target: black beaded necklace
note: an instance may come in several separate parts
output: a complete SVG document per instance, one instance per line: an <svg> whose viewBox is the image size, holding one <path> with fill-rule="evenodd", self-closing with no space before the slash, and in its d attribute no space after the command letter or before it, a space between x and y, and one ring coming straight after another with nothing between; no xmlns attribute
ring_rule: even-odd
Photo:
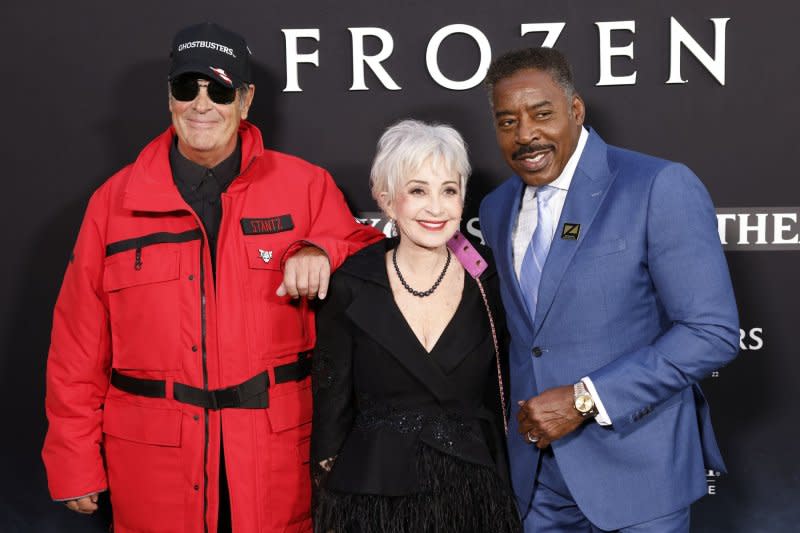
<svg viewBox="0 0 800 533"><path fill-rule="evenodd" d="M397 248L393 248L392 259L394 268L399 280L404 288L413 295L421 298L429 296L436 290L443 279L449 266L451 259L451 253L448 247L446 248L447 254L447 258L444 267L442 271L431 288L425 291L418 291L409 286L401 274L397 261Z"/></svg>

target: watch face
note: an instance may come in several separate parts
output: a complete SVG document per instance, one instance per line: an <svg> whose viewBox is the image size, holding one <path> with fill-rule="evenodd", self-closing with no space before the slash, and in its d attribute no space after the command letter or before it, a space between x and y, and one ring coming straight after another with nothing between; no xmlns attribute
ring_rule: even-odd
<svg viewBox="0 0 800 533"><path fill-rule="evenodd" d="M594 403L590 395L580 395L575 400L575 408L581 413L587 413L591 411L594 407Z"/></svg>

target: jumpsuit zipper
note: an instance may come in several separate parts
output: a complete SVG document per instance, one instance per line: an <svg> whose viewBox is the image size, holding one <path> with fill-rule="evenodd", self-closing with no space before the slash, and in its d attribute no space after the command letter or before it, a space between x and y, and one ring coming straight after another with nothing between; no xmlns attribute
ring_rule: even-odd
<svg viewBox="0 0 800 533"><path fill-rule="evenodd" d="M204 255L205 239L201 237L200 252L200 294L201 316L201 346L203 381L203 389L208 391L207 347L206 342L206 331L207 327L206 306L205 278ZM203 473L203 486L204 490L203 513L204 532L208 533L208 519L207 515L208 505L208 475L207 471L208 459L209 435L209 412L208 408L204 408L204 450Z"/></svg>
<svg viewBox="0 0 800 533"><path fill-rule="evenodd" d="M208 391L207 347L206 340L207 326L205 280L204 253L205 239L201 237L200 256L201 331L201 344L203 379L203 389ZM208 519L207 515L208 505L208 474L207 470L208 462L209 434L209 410L204 407L204 422L205 426L204 437L204 462L203 466L204 488L203 516L204 528L204 533L208 533ZM244 169L231 183L245 174L256 158L252 157ZM222 220L219 228L222 229ZM216 253L215 249L212 253ZM201 220L200 224L202 228Z"/></svg>

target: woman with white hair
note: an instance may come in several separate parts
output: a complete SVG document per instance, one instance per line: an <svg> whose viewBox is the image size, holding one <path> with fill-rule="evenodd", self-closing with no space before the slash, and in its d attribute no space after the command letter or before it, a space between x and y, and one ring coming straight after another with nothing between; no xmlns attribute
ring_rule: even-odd
<svg viewBox="0 0 800 533"><path fill-rule="evenodd" d="M509 485L503 433L506 411L502 385L501 357L505 333L495 271L458 231L470 168L463 139L452 127L405 120L389 128L380 139L371 174L372 194L386 215L394 221L398 237L371 245L349 258L333 276L327 301L317 315L318 338L313 371L314 403L311 462L317 487L314 515L316 531L344 533L416 533L515 532L521 527Z"/></svg>

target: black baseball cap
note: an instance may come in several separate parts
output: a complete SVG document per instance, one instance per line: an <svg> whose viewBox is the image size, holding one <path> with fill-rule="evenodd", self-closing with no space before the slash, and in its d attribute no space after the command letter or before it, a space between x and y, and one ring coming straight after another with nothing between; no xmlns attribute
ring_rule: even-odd
<svg viewBox="0 0 800 533"><path fill-rule="evenodd" d="M249 57L250 51L243 37L214 23L207 22L184 28L177 32L173 40L169 80L185 73L198 73L209 77L228 87L238 87L252 82Z"/></svg>

